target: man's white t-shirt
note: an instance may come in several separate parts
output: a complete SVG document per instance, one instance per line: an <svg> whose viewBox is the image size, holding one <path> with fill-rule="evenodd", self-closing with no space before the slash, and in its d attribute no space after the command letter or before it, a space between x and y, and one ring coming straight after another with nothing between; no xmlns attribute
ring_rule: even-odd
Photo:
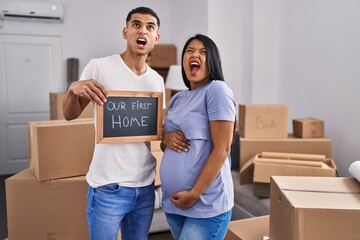
<svg viewBox="0 0 360 240"><path fill-rule="evenodd" d="M88 172L86 176L87 181L90 186L95 188L101 186L112 183L117 183L121 186L134 187L140 187L149 185L154 181L155 175L156 160L151 153L150 142L136 142L134 143L125 143L95 144L93 158ZM119 54L101 58L92 59L85 67L81 75L80 80L94 79L103 85L106 90L137 91L151 91L162 92L165 100L165 91L163 78L155 71L148 66L146 72L139 77L129 68Z"/></svg>

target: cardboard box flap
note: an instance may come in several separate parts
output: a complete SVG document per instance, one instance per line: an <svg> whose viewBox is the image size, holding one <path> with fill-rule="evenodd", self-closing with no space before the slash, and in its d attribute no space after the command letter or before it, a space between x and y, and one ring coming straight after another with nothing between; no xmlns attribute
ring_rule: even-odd
<svg viewBox="0 0 360 240"><path fill-rule="evenodd" d="M259 240L263 239L264 236L268 236L269 234L269 224L270 218L269 214L264 216L254 217L250 218L233 221L230 222L229 227L227 233L225 237L225 240Z"/></svg>
<svg viewBox="0 0 360 240"><path fill-rule="evenodd" d="M307 209L319 209L326 210L330 209L353 210L360 210L360 193L338 192L334 192L312 191L314 192L307 191L283 190L283 192L287 198L291 199L291 203L292 203L294 207L298 208ZM323 200L326 199L326 201Z"/></svg>
<svg viewBox="0 0 360 240"><path fill-rule="evenodd" d="M353 178L345 178L323 177L310 177L288 176L273 176L274 179L278 185L280 189L286 190L307 191L311 192L312 191L347 193L356 193L360 194L360 182ZM313 183L316 178L316 185Z"/></svg>
<svg viewBox="0 0 360 240"><path fill-rule="evenodd" d="M6 182L15 182L24 181L28 182L30 181L39 182L29 169L26 169L6 179ZM83 176L71 177L58 179L56 180L57 182L64 181L85 181L86 179L85 175L81 175ZM47 182L51 182L54 180L50 180Z"/></svg>
<svg viewBox="0 0 360 240"><path fill-rule="evenodd" d="M248 184L253 183L253 178L254 166L254 162L257 155L257 154L254 156L241 167L240 172L240 183L243 184Z"/></svg>

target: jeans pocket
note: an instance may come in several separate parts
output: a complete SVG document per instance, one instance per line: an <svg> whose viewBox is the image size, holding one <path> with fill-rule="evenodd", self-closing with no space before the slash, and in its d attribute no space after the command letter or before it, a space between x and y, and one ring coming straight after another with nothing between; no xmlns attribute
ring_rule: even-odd
<svg viewBox="0 0 360 240"><path fill-rule="evenodd" d="M115 183L111 183L113 184L109 184L101 186L95 189L99 190L97 191L106 192L115 192L119 191L121 187L117 184Z"/></svg>

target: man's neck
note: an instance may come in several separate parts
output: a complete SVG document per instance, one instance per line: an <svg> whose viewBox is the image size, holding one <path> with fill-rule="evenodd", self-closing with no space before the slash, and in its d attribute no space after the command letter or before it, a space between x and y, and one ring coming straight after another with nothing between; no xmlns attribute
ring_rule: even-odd
<svg viewBox="0 0 360 240"><path fill-rule="evenodd" d="M130 53L132 52L126 51L121 54L120 55L125 64L137 75L139 76L146 72L146 64L145 62L147 56L145 55L141 56Z"/></svg>

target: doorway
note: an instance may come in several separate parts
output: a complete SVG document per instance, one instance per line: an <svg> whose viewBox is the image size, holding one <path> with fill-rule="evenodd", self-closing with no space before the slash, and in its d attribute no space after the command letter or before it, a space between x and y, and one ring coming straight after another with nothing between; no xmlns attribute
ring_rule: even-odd
<svg viewBox="0 0 360 240"><path fill-rule="evenodd" d="M0 34L0 175L16 173L28 167L29 157L28 132L27 123L30 121L48 120L50 107L49 92L61 92L64 88L62 79L61 36L40 36L32 35Z"/></svg>

